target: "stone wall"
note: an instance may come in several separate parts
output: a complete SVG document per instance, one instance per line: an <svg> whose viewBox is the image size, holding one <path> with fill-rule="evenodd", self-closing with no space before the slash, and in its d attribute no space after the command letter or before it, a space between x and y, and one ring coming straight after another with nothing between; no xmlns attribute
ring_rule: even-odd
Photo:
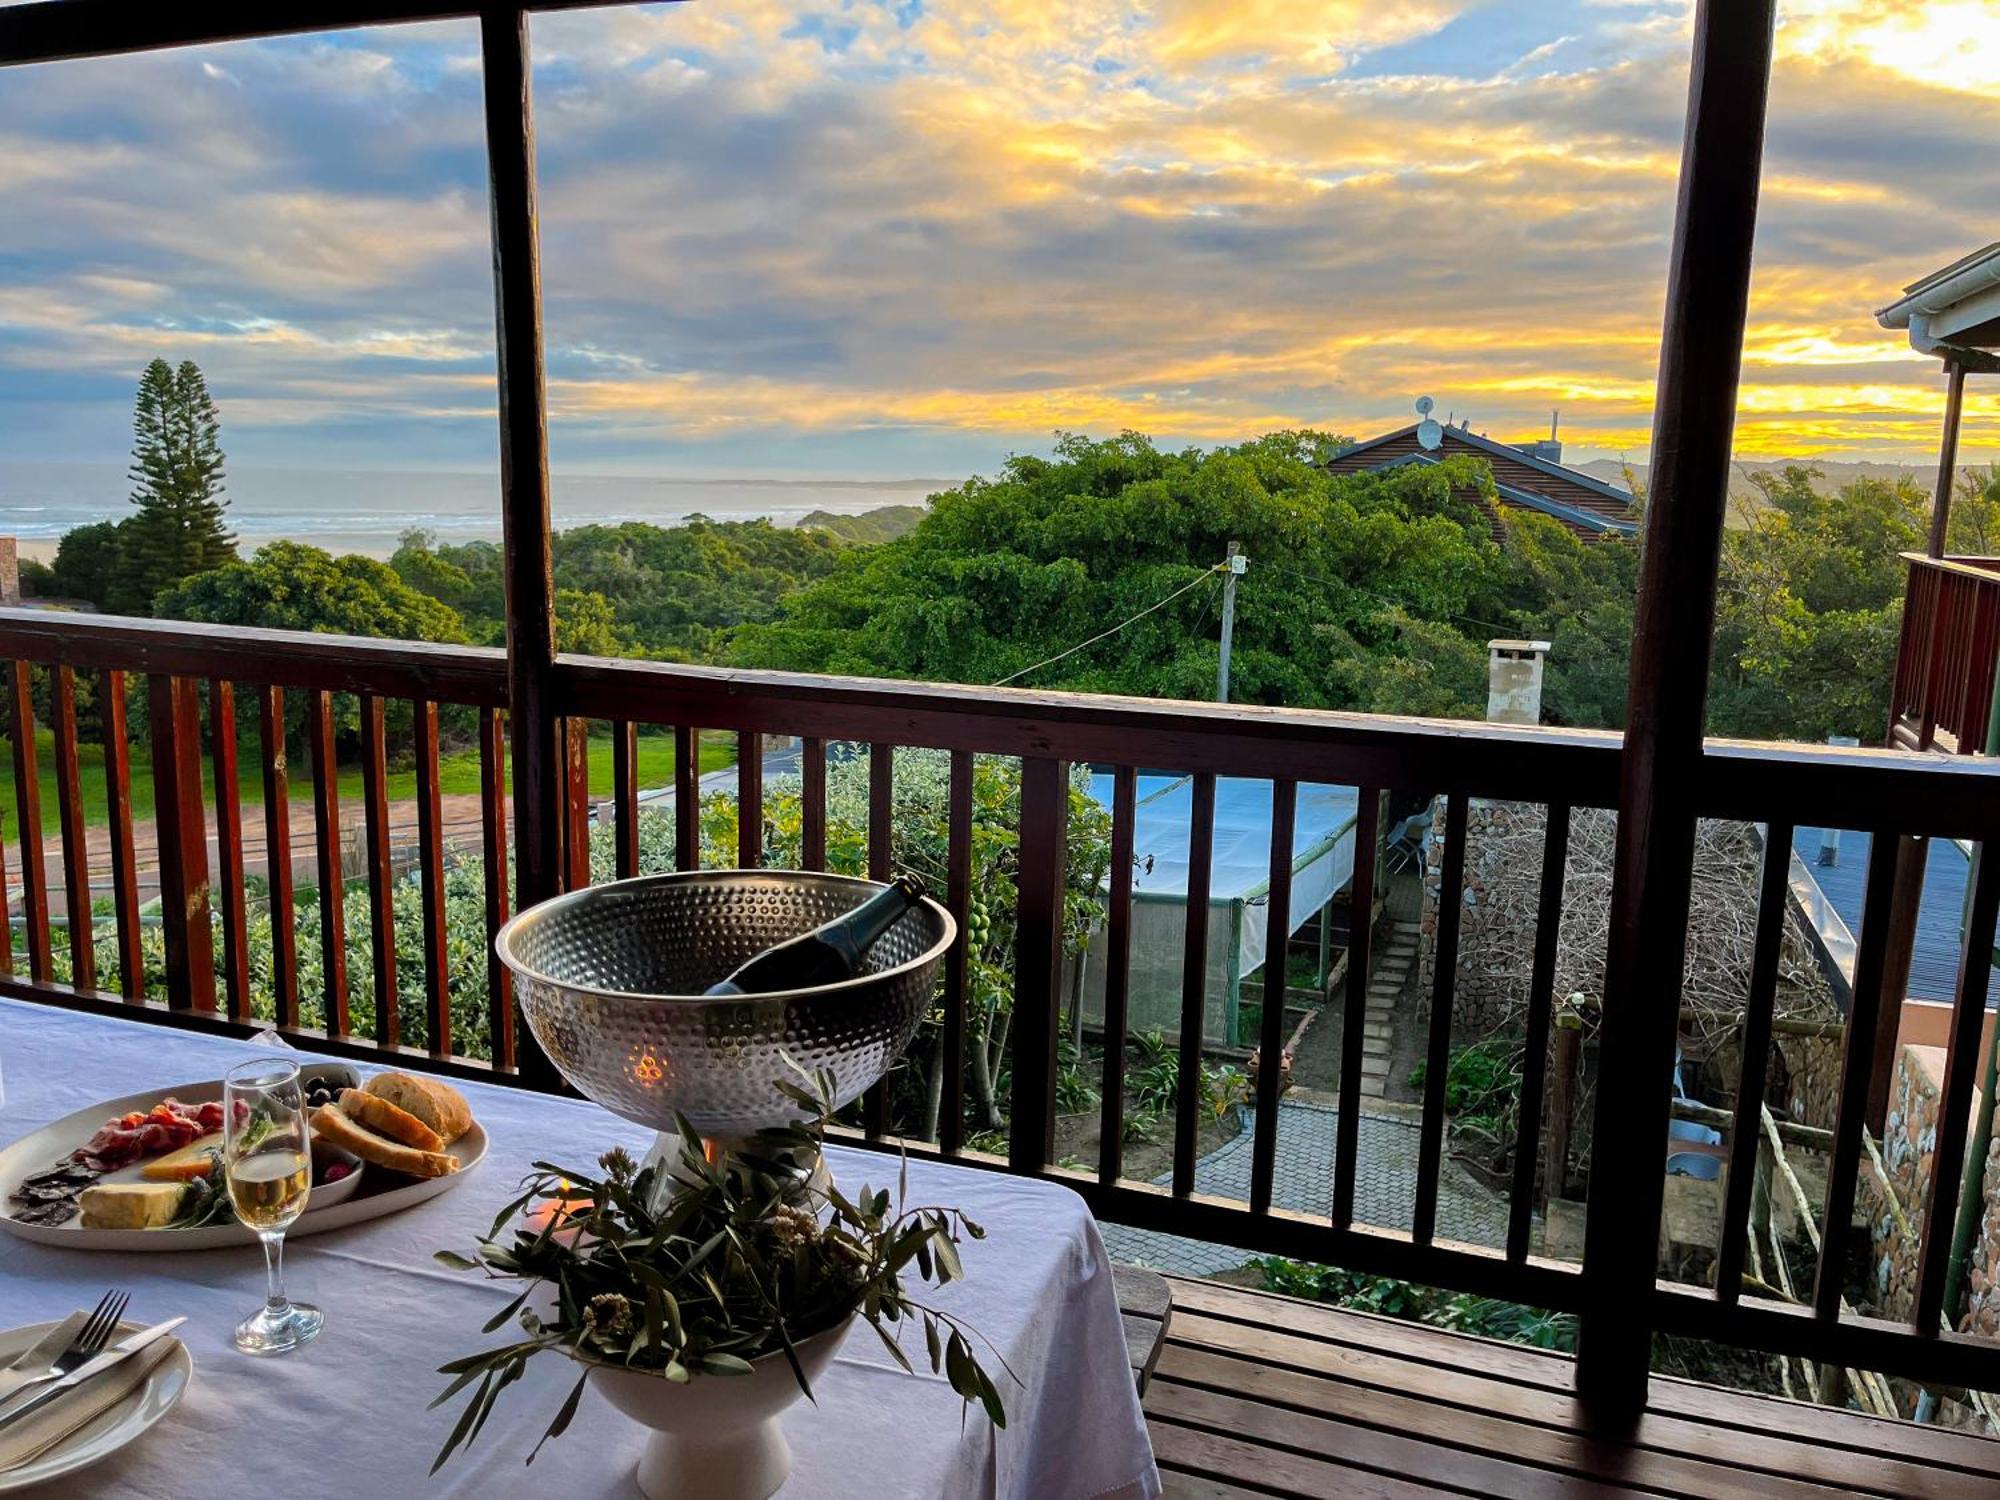
<svg viewBox="0 0 2000 1500"><path fill-rule="evenodd" d="M1884 1169L1895 1192L1893 1209L1875 1173L1865 1167L1857 1183L1857 1202L1870 1221L1875 1306L1869 1310L1887 1318L1906 1319L1913 1309L1919 1253L1920 1214L1932 1172L1945 1055L1942 1048L1905 1046L1899 1054L1893 1092L1880 1146ZM1967 1275L1967 1301L1959 1328L1991 1336L2000 1334L2000 1140L1988 1154L1982 1186L1986 1212L1972 1246Z"/></svg>

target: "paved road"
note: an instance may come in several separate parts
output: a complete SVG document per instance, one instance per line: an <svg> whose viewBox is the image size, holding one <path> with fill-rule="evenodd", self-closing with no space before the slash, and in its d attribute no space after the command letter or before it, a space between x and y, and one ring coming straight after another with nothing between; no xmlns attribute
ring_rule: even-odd
<svg viewBox="0 0 2000 1500"><path fill-rule="evenodd" d="M1386 1228L1408 1229L1412 1223L1420 1132L1417 1122L1364 1110L1360 1119L1355 1211L1358 1222ZM1280 1103L1273 1201L1279 1207L1324 1216L1331 1212L1337 1108L1287 1101ZM1104 1223L1103 1238L1114 1259L1185 1274L1209 1275L1243 1265L1248 1253L1228 1247L1157 1232ZM1507 1203L1447 1158L1440 1173L1437 1237L1493 1247L1505 1246ZM1253 1136L1246 1110L1244 1130L1196 1163L1195 1191L1248 1202ZM1167 1186L1171 1173L1154 1180Z"/></svg>

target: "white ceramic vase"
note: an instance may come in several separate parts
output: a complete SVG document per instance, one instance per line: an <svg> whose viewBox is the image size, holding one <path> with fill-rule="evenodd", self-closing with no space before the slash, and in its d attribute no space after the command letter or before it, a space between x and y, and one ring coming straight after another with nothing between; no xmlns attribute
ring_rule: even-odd
<svg viewBox="0 0 2000 1500"><path fill-rule="evenodd" d="M756 1359L750 1376L696 1375L686 1383L671 1383L658 1374L593 1363L589 1382L616 1409L651 1431L637 1469L638 1487L649 1500L766 1500L786 1481L792 1457L778 1419L802 1394L795 1373L781 1350ZM809 1380L817 1383L837 1353L854 1319L850 1318L795 1345L795 1353Z"/></svg>

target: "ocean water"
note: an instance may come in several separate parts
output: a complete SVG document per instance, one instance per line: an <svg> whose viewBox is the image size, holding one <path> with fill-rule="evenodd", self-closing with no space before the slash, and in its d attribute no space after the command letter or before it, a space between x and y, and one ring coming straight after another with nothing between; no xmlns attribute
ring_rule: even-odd
<svg viewBox="0 0 2000 1500"><path fill-rule="evenodd" d="M302 541L334 551L386 556L406 529L425 528L447 543L499 538L501 526L498 472L292 469L230 466L226 482L229 521L245 551L277 537ZM637 520L671 526L698 512L722 521L763 517L785 526L816 510L855 514L889 504L916 504L957 481L937 479L866 481L555 474L551 478L552 522L557 529ZM128 516L130 484L119 464L20 462L0 458L0 534L19 538L27 555L46 555L63 533L82 523Z"/></svg>

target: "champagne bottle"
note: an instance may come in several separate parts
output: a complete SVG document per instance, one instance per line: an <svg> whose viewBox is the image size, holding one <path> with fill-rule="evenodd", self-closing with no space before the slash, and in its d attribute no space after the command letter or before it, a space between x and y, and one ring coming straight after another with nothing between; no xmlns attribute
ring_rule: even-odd
<svg viewBox="0 0 2000 1500"><path fill-rule="evenodd" d="M867 952L924 893L920 882L910 875L898 875L889 885L849 912L817 928L762 951L703 992L710 996L744 995L825 986L855 977Z"/></svg>

